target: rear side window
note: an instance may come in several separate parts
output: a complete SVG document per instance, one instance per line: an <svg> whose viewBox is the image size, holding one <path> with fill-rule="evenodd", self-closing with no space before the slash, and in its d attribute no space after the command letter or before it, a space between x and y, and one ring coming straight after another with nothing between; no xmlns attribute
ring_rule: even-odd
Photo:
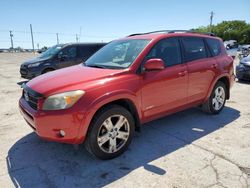
<svg viewBox="0 0 250 188"><path fill-rule="evenodd" d="M182 60L181 59L181 52L178 38L167 38L169 39L164 39L157 43L151 50L147 56L146 59L156 58L160 58L161 59L165 62L166 66L171 66L179 64L181 64Z"/></svg>
<svg viewBox="0 0 250 188"><path fill-rule="evenodd" d="M212 54L212 56L218 56L221 52L221 48L220 41L216 39L207 38L206 41Z"/></svg>
<svg viewBox="0 0 250 188"><path fill-rule="evenodd" d="M79 46L79 53L80 51L79 55L81 59L82 58L84 62L86 60L97 51L103 46L98 46L98 45L96 46L92 45L90 46Z"/></svg>
<svg viewBox="0 0 250 188"><path fill-rule="evenodd" d="M184 48L184 53L185 61L191 61L199 59L202 59L207 57L205 45L202 38L194 37L185 37L187 38L182 38L182 40Z"/></svg>

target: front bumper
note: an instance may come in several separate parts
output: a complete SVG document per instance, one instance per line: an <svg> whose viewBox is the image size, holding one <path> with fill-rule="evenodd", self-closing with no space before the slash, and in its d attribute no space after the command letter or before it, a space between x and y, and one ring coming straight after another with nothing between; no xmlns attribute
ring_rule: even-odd
<svg viewBox="0 0 250 188"><path fill-rule="evenodd" d="M27 79L31 79L41 74L40 71L32 71L30 70L26 67L21 66L20 69L20 73L21 77Z"/></svg>
<svg viewBox="0 0 250 188"><path fill-rule="evenodd" d="M82 112L75 112L71 110L67 110L51 111L41 111L31 108L24 98L19 99L19 108L22 115L28 124L37 134L37 135L43 139L51 141L67 143L74 144L78 144L82 142L82 135L79 139L79 132L81 127L84 123L85 117ZM63 138L59 133L60 130L62 130L66 133Z"/></svg>

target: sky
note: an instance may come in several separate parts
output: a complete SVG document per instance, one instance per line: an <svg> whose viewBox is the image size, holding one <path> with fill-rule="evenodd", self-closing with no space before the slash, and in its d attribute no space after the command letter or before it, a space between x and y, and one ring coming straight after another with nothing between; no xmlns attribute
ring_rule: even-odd
<svg viewBox="0 0 250 188"><path fill-rule="evenodd" d="M189 29L208 25L211 10L215 12L213 20L213 25L225 20L244 20L250 24L250 0L184 0L180 1L168 0L91 0L42 0L38 1L34 0L0 0L0 48L8 48L11 46L9 30L11 30L13 34L14 47L32 48L30 29L30 24L32 24L34 35L35 48L46 46L51 46L57 43L56 33L58 33L59 43L76 42L76 33L80 38L80 42L106 42L126 36L132 33L145 32L165 29L169 30L174 29Z"/></svg>

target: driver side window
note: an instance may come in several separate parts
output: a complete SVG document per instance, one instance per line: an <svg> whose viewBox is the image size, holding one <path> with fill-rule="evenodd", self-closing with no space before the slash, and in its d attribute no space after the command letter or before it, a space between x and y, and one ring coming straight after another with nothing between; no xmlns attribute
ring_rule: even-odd
<svg viewBox="0 0 250 188"><path fill-rule="evenodd" d="M59 54L60 57L69 58L75 58L76 56L76 47L66 47L66 48L62 50Z"/></svg>
<svg viewBox="0 0 250 188"><path fill-rule="evenodd" d="M164 39L157 43L151 50L147 56L146 59L157 58L159 58L163 60L166 66L173 66L179 64L181 64L182 60L181 59L181 52L178 38L166 38L168 39Z"/></svg>

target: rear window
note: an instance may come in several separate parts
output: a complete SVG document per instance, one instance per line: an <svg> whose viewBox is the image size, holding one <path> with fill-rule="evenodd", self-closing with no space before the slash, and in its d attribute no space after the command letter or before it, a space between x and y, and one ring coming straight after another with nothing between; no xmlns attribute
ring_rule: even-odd
<svg viewBox="0 0 250 188"><path fill-rule="evenodd" d="M202 38L194 37L184 37L186 38L182 38L182 40L184 48L184 53L185 61L192 61L194 60L206 58L207 56L205 48L205 45Z"/></svg>
<svg viewBox="0 0 250 188"><path fill-rule="evenodd" d="M207 38L206 41L212 54L212 56L218 56L221 52L221 50L220 41L216 39L213 39Z"/></svg>
<svg viewBox="0 0 250 188"><path fill-rule="evenodd" d="M103 46L99 45L88 45L90 46L86 45L87 46L83 45L85 46L79 46L79 50L80 54L79 52L79 57L83 59L83 61L85 61L97 51Z"/></svg>

